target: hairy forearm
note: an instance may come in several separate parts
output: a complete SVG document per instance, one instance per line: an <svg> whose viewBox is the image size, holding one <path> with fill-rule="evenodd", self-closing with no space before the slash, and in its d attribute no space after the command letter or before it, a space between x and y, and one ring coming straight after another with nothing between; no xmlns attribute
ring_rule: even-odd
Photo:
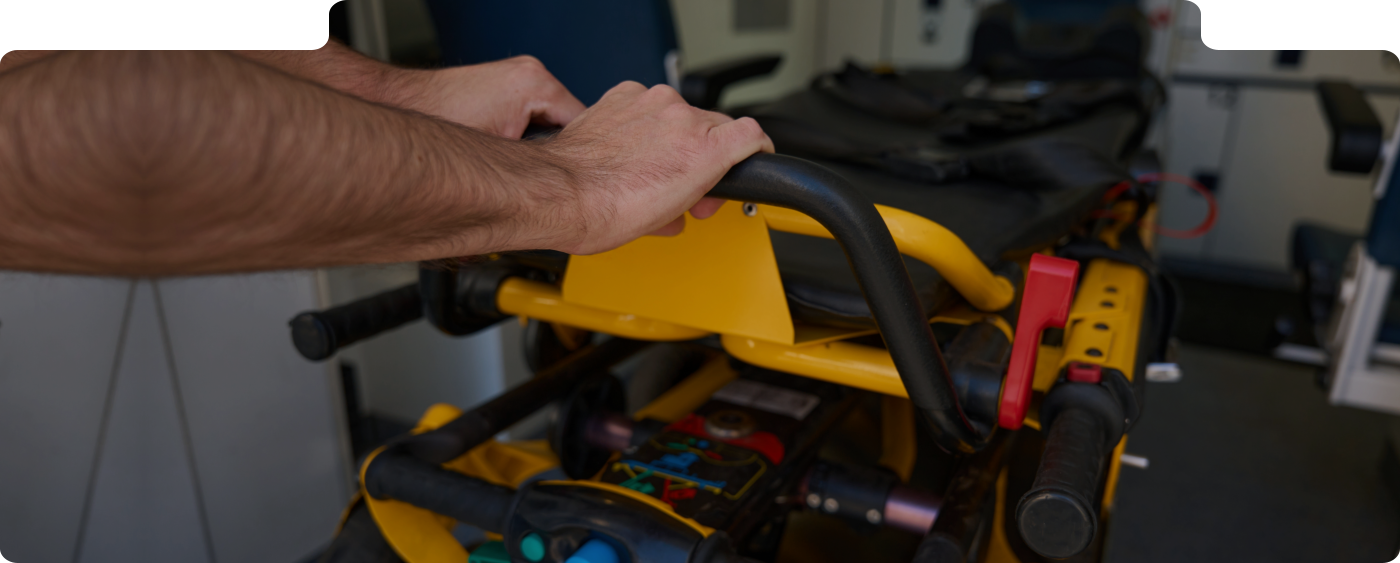
<svg viewBox="0 0 1400 563"><path fill-rule="evenodd" d="M544 145L502 139L421 115L368 103L221 52L79 52L59 54L0 74L0 268L81 273L140 275L188 274L430 259L544 245L550 234L523 219L567 208L573 171Z"/></svg>
<svg viewBox="0 0 1400 563"><path fill-rule="evenodd" d="M370 101L399 107L419 109L427 92L431 71L400 68L376 60L355 51L332 38L320 49L308 51L235 51L237 55L275 68L285 72Z"/></svg>

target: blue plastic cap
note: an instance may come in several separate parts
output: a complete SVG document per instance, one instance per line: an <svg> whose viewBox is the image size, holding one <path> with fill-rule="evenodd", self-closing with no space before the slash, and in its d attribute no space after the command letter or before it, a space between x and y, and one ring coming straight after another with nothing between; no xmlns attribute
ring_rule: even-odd
<svg viewBox="0 0 1400 563"><path fill-rule="evenodd" d="M564 563L620 563L620 556L612 545L602 539L593 539L586 542L571 556Z"/></svg>
<svg viewBox="0 0 1400 563"><path fill-rule="evenodd" d="M546 551L543 539L536 533L532 532L524 537L521 541L519 546L522 553L526 559L532 562L537 562L543 559Z"/></svg>

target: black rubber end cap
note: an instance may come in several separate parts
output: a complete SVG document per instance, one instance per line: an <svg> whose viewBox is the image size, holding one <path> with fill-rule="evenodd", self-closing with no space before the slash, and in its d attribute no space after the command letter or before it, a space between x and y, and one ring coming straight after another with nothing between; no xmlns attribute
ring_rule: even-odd
<svg viewBox="0 0 1400 563"><path fill-rule="evenodd" d="M958 540L942 532L934 532L927 535L918 547L914 560L919 563L966 563L966 557Z"/></svg>
<svg viewBox="0 0 1400 563"><path fill-rule="evenodd" d="M319 361L329 358L336 350L334 335L330 328L315 313L308 312L297 315L289 322L293 343L300 354L305 358L312 361Z"/></svg>
<svg viewBox="0 0 1400 563"><path fill-rule="evenodd" d="M1026 544L1042 556L1059 559L1073 556L1088 548L1096 533L1096 519L1092 511L1076 498L1054 491L1033 491L1020 501L1017 511L1017 522L1022 537Z"/></svg>

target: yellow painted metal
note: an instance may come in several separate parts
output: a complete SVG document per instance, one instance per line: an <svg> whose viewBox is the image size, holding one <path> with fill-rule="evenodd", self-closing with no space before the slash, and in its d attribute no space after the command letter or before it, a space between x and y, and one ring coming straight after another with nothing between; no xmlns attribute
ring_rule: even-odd
<svg viewBox="0 0 1400 563"><path fill-rule="evenodd" d="M1156 238L1155 226L1157 222L1158 212L1158 205L1154 203L1150 205L1142 220L1139 223L1139 236L1145 248L1149 253L1153 252Z"/></svg>
<svg viewBox="0 0 1400 563"><path fill-rule="evenodd" d="M964 306L956 306L939 313L930 320L930 324L938 324L942 323L966 326L983 321L990 322L1003 332L1008 340L1014 340L1014 332L1010 325L999 315L973 310Z"/></svg>
<svg viewBox="0 0 1400 563"><path fill-rule="evenodd" d="M503 313L542 320L629 338L654 341L684 341L708 336L707 331L660 320L595 308L565 301L558 287L549 284L517 278L510 278L502 283L497 295L497 306Z"/></svg>
<svg viewBox="0 0 1400 563"><path fill-rule="evenodd" d="M1013 330L1004 318L996 314L977 311L963 305L958 305L941 312L930 320L930 324L950 324L964 326L981 321L991 322L1005 334L1009 340L1013 338ZM857 330L796 324L795 346L810 346L876 334L876 329Z"/></svg>
<svg viewBox="0 0 1400 563"><path fill-rule="evenodd" d="M730 367L728 357L718 354L694 373L633 414L636 420L649 418L668 423L678 421L708 401L710 396L736 378L738 374Z"/></svg>
<svg viewBox="0 0 1400 563"><path fill-rule="evenodd" d="M883 205L876 205L900 251L933 267L965 298L976 307L984 311L1000 311L1010 305L1015 296L1015 287L1008 279L994 274L976 256L958 236L937 223L916 214ZM831 239L832 235L815 220L799 212L760 204L759 210L770 228L780 231Z"/></svg>
<svg viewBox="0 0 1400 563"><path fill-rule="evenodd" d="M906 398L884 395L881 399L881 456L878 464L894 472L902 482L907 482L912 474L917 457L916 417L912 403Z"/></svg>
<svg viewBox="0 0 1400 563"><path fill-rule="evenodd" d="M1121 247L1120 238L1122 233L1134 224L1138 207L1136 202L1128 201L1121 201L1114 204L1110 212L1113 222L1100 232L1099 239L1113 249L1117 250Z"/></svg>
<svg viewBox="0 0 1400 563"><path fill-rule="evenodd" d="M576 350L585 344L591 335L587 330L555 322L549 323L552 332L563 346L566 350L572 351Z"/></svg>
<svg viewBox="0 0 1400 563"><path fill-rule="evenodd" d="M386 540L399 556L408 563L467 563L468 553L452 534L455 520L409 504L389 499L376 499L361 490L360 494ZM489 440L466 454L442 466L501 486L516 487L527 479L557 465L558 461L544 440L506 443ZM428 409L412 432L416 434L436 428L459 416L463 411L450 405L436 404ZM371 461L385 449L381 448L369 455L361 467L360 482L364 481L364 473Z"/></svg>
<svg viewBox="0 0 1400 563"><path fill-rule="evenodd" d="M842 341L828 341L818 344L784 345L731 335L722 335L721 342L726 351L745 362L771 369L899 397L908 397L888 350ZM931 320L932 324L943 323L966 325L983 320L992 322L1012 339L1011 327L998 315L965 310L961 314L955 310L946 315L940 315ZM871 331L852 333L847 337L875 333Z"/></svg>
<svg viewBox="0 0 1400 563"><path fill-rule="evenodd" d="M646 236L614 250L595 255L572 257L563 284L562 297L566 303L607 311L623 312L645 318L722 334L731 334L772 342L793 343L794 329L763 214L745 215L739 202L726 202L715 215L702 221L687 217L685 231L674 237ZM530 315L580 326L586 326L542 315Z"/></svg>
<svg viewBox="0 0 1400 563"><path fill-rule="evenodd" d="M713 529L702 525L691 519L680 516L674 512L671 506L654 497L635 490L610 483L594 481L575 480L577 481L542 481L541 484L582 487L602 490L628 497L646 504L673 516L679 521L706 537L713 533Z"/></svg>
<svg viewBox="0 0 1400 563"><path fill-rule="evenodd" d="M1071 309L1065 337L1065 352L1059 362L1061 367L1071 362L1092 363L1119 370L1131 380L1134 375L1148 282L1146 274L1136 266L1103 259L1092 260L1081 277L1079 292Z"/></svg>
<svg viewBox="0 0 1400 563"><path fill-rule="evenodd" d="M985 554L980 563L1022 563L1011 547L1006 534L1006 521L1005 505L1003 501L1006 497L1007 492L1008 471L1004 468L998 478L996 485L996 496L994 516L992 522L991 537Z"/></svg>
<svg viewBox="0 0 1400 563"><path fill-rule="evenodd" d="M335 534L338 535L348 520L353 510L361 501L361 494L357 491L347 505L342 511L335 529Z"/></svg>
<svg viewBox="0 0 1400 563"><path fill-rule="evenodd" d="M908 397L907 393L887 350L845 342L832 342L818 345L798 347L771 343L737 336L723 335L721 341L726 351L743 361L762 367L900 397Z"/></svg>
<svg viewBox="0 0 1400 563"><path fill-rule="evenodd" d="M1060 361L1064 354L1064 348L1060 346L1051 346L1042 344L1038 348L1036 360L1036 370L1032 385L1033 391L1048 392L1058 378L1058 370L1061 365Z"/></svg>
<svg viewBox="0 0 1400 563"><path fill-rule="evenodd" d="M1124 436L1112 452L1109 462L1109 468L1105 490L1101 506L1101 521L1106 522L1112 509L1122 464L1121 459L1126 447L1127 436Z"/></svg>

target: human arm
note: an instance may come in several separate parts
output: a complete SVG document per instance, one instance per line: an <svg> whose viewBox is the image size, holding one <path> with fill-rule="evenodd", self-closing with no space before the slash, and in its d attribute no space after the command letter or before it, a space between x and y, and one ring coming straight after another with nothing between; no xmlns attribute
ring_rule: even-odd
<svg viewBox="0 0 1400 563"><path fill-rule="evenodd" d="M427 70L402 68L373 59L355 51L332 38L321 48L314 50L231 51L239 56L368 101L419 112L509 138L519 138L528 125L534 123L563 127L586 108L535 58L522 56L486 63ZM12 51L0 59L0 72L53 55L54 51Z"/></svg>
<svg viewBox="0 0 1400 563"><path fill-rule="evenodd" d="M309 51L236 51L238 55L370 101L416 111L511 138L519 138L530 123L565 126L586 108L536 58L520 56L493 62L428 70L401 68L369 58L332 39L320 49Z"/></svg>
<svg viewBox="0 0 1400 563"><path fill-rule="evenodd" d="M751 120L735 120L687 107L672 90L625 83L553 139L543 142L510 140L419 114L369 103L232 55L218 52L73 52L59 54L0 73L0 268L95 274L144 275L190 274L433 259L516 249L547 248L579 253L598 252L666 226L697 202L731 164L772 145Z"/></svg>

